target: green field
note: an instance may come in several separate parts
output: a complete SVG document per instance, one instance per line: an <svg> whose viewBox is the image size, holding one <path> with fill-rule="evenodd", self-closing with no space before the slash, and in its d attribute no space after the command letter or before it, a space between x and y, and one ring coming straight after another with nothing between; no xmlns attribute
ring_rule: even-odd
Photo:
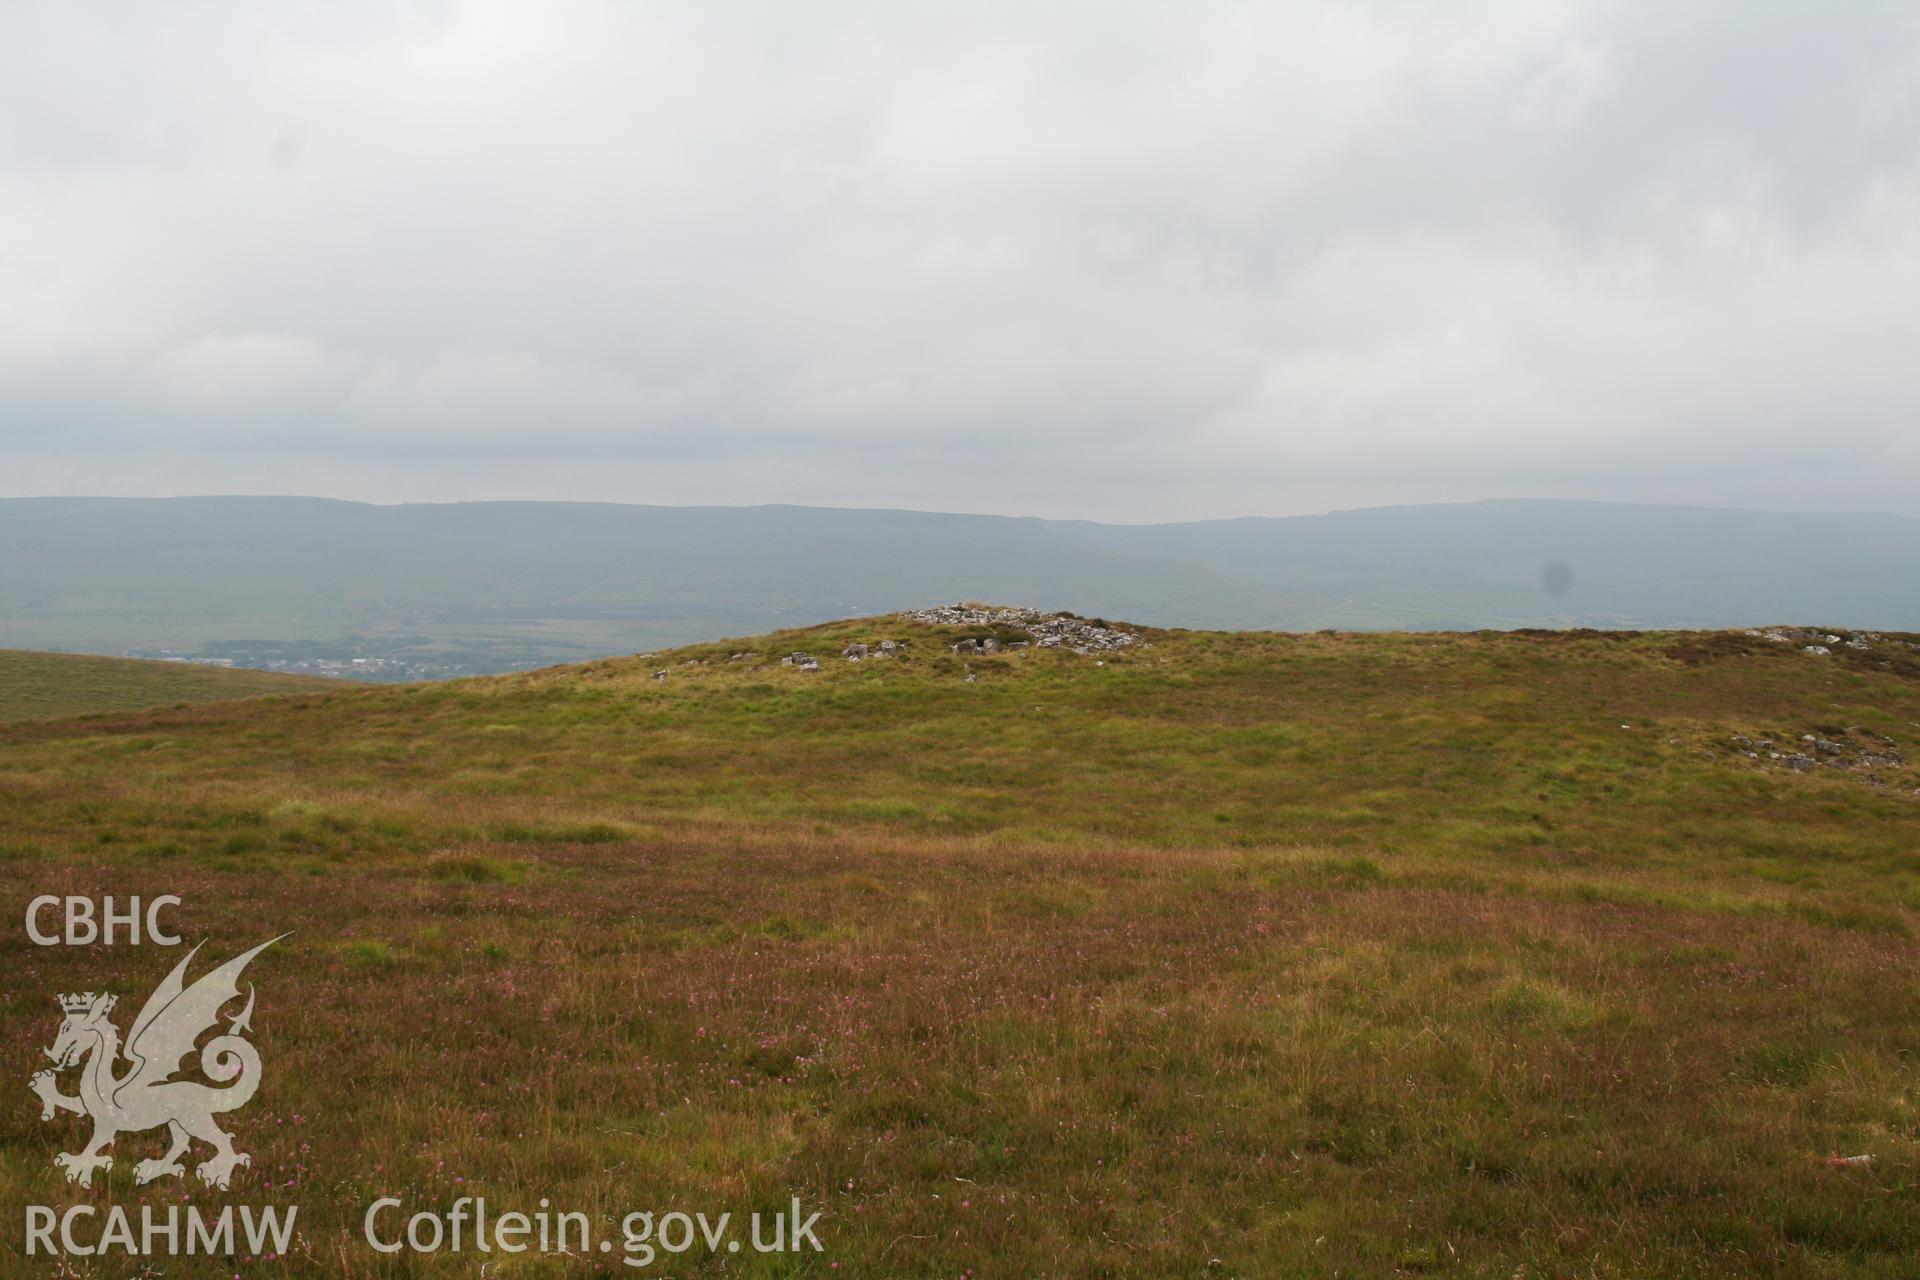
<svg viewBox="0 0 1920 1280"><path fill-rule="evenodd" d="M1035 1276L1900 1277L1920 1269L1920 778L1920 636L1862 636L1827 653L1735 633L1284 634L1159 632L1116 654L949 652L969 632L880 618L521 675L0 727L0 869L13 919L33 893L181 895L180 930L221 958L291 929L249 972L266 1084L228 1123L252 1161L234 1199L300 1206L301 1242L285 1257L226 1265L175 1259L166 1276L584 1275ZM550 1200L612 1231L626 1210L822 1209L820 1255L688 1254L636 1272L612 1257L379 1256L358 1239L365 1206L386 1194L417 1211L481 1194L498 1210ZM85 1137L76 1117L45 1124L24 1088L60 1022L55 993L110 988L132 1009L178 956L151 948L34 948L13 928L0 944L9 979L0 1027L18 1104L0 1109L0 1199L9 1204L222 1202L189 1178L136 1188L131 1170L162 1142L129 1134L91 1191L67 1184L52 1161ZM0 1238L0 1272L30 1275L17 1225ZM843 645L900 640L902 658L845 662ZM125 1261L75 1261L75 1275L138 1275ZM778 664L796 648L821 659L817 673Z"/></svg>
<svg viewBox="0 0 1920 1280"><path fill-rule="evenodd" d="M0 722L120 711L319 690L337 683L320 678L180 663L19 650L0 649Z"/></svg>

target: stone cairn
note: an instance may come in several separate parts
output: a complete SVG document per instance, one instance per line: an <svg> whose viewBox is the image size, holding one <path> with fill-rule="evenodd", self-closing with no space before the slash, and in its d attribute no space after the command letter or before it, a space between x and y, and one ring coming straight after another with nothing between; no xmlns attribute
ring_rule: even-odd
<svg viewBox="0 0 1920 1280"><path fill-rule="evenodd" d="M974 627L993 626L1019 630L1031 637L1031 641L1002 642L993 638L963 640L953 645L954 652L966 655L994 653L1025 648L1029 642L1036 648L1062 647L1081 656L1122 650L1140 642L1137 634L1061 613L1048 613L1028 608L990 608L962 603L915 610L899 615L904 619L933 625Z"/></svg>

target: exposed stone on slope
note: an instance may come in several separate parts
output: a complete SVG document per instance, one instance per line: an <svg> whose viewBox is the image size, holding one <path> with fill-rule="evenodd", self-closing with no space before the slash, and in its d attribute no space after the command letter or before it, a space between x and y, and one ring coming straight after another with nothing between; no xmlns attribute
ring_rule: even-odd
<svg viewBox="0 0 1920 1280"><path fill-rule="evenodd" d="M1893 738L1856 726L1849 726L1844 733L1835 732L1832 738L1812 733L1801 734L1796 748L1777 745L1774 738L1735 733L1730 738L1738 754L1763 766L1806 773L1822 767L1850 772L1875 785L1885 782L1880 773L1887 770L1904 770L1905 760Z"/></svg>
<svg viewBox="0 0 1920 1280"><path fill-rule="evenodd" d="M1045 613L1035 609L1015 607L997 609L963 603L915 610L900 615L906 619L934 625L965 627L1003 627L1026 632L1035 648L1065 647L1078 654L1113 651L1136 645L1140 638L1134 633L1062 613ZM989 654L1001 651L1003 644L997 637L964 639L953 646L956 654ZM1004 648L1024 648L1027 642L1008 642Z"/></svg>
<svg viewBox="0 0 1920 1280"><path fill-rule="evenodd" d="M1772 627L1745 631L1746 635L1784 644L1800 643L1803 652L1817 656L1829 656L1836 646L1859 652L1871 652L1878 648L1902 645L1910 649L1917 647L1911 643L1885 637L1875 632L1835 632L1818 629L1791 627Z"/></svg>

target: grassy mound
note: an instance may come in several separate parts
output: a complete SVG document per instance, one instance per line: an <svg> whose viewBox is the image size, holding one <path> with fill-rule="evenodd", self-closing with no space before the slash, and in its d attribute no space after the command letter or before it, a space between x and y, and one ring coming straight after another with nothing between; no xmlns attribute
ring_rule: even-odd
<svg viewBox="0 0 1920 1280"><path fill-rule="evenodd" d="M0 722L57 717L313 691L333 687L337 682L306 676L170 662L33 651L0 649Z"/></svg>
<svg viewBox="0 0 1920 1280"><path fill-rule="evenodd" d="M180 893L183 931L222 954L295 929L254 971L266 1088L232 1123L267 1199L298 1200L314 1248L277 1275L383 1274L357 1242L359 1214L382 1193L421 1209L480 1194L498 1209L551 1202L616 1221L627 1209L821 1207L825 1255L796 1274L751 1257L694 1264L694 1274L1025 1275L1899 1276L1920 1252L1920 980L1920 677L1912 635L1817 653L1762 637L1709 634L1278 635L1147 631L1123 651L950 650L977 631L875 619L513 676L0 728L0 869L15 903L53 883L75 893ZM54 992L107 986L137 1001L165 968L149 950L36 950L14 930L0 947L19 994L0 1014L19 1080L54 1030ZM81 1136L25 1105L0 1111L0 1195L40 1204L74 1196L50 1163ZM106 1194L162 1202L181 1187L134 1188L125 1151ZM465 1274L473 1255L414 1261L420 1274ZM844 647L886 640L900 655L847 662Z"/></svg>

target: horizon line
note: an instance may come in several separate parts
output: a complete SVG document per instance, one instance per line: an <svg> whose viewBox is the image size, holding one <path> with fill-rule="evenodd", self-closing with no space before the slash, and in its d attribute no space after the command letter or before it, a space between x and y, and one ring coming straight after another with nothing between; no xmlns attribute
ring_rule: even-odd
<svg viewBox="0 0 1920 1280"><path fill-rule="evenodd" d="M858 514L916 515L1146 528L1259 521L1308 520L1378 512L1511 505L1626 508L1753 515L1882 518L1910 521L1920 517L1884 510L1787 509L1626 500L1549 497L1487 497L1454 501L1391 503L1279 515L1247 514L1175 520L1099 520L1087 518L880 506L843 506L788 502L726 504L637 502L598 499L530 498L473 498L384 502L313 494L281 493L184 493L164 495L62 494L0 495L0 503L59 502L157 503L203 501L275 501L324 503L390 509L415 507L516 506L612 507L665 511L751 511L788 510Z"/></svg>

